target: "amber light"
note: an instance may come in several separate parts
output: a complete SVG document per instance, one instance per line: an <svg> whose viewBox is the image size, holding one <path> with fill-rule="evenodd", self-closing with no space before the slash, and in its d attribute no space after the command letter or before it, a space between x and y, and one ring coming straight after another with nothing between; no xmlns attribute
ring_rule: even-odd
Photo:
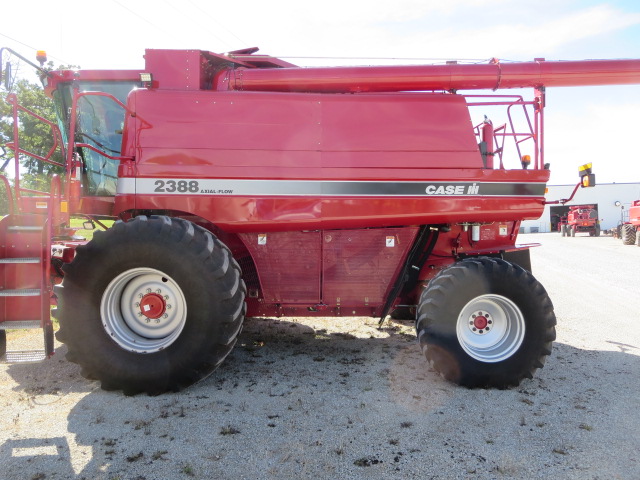
<svg viewBox="0 0 640 480"><path fill-rule="evenodd" d="M46 51L40 50L38 50L36 54L36 59L42 66L47 60L47 56Z"/></svg>

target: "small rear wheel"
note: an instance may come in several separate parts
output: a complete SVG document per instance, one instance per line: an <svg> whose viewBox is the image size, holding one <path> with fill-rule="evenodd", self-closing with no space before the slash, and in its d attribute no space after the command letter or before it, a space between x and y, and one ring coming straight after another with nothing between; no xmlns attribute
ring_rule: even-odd
<svg viewBox="0 0 640 480"><path fill-rule="evenodd" d="M6 354L7 343L6 338L6 331L4 330L0 330L0 360L4 360L4 358Z"/></svg>
<svg viewBox="0 0 640 480"><path fill-rule="evenodd" d="M635 227L631 224L623 224L621 229L621 233L622 239L624 245L632 245L636 243L636 232Z"/></svg>
<svg viewBox="0 0 640 480"><path fill-rule="evenodd" d="M531 378L536 369L542 367L545 359L551 352L552 343L555 338L555 317L552 304L545 290L532 274L518 266L500 259L490 258L466 259L445 269L432 279L420 298L416 328L423 352L436 370L449 380L467 387L487 387L502 388L518 385L523 378Z"/></svg>

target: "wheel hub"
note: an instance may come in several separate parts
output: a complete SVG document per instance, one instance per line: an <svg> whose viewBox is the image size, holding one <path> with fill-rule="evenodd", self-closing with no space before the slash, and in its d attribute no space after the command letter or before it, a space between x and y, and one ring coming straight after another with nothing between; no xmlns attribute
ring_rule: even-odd
<svg viewBox="0 0 640 480"><path fill-rule="evenodd" d="M152 353L166 348L177 339L185 325L187 313L185 297L180 287L172 278L160 271L149 268L134 268L119 275L106 288L101 303L101 314L103 326L111 338L123 348L138 353Z"/></svg>
<svg viewBox="0 0 640 480"><path fill-rule="evenodd" d="M160 295L156 293L150 293L143 296L142 300L139 302L140 308L142 315L150 319L156 319L161 317L165 312L166 308L166 304L164 298Z"/></svg>
<svg viewBox="0 0 640 480"><path fill-rule="evenodd" d="M489 331L493 322L489 313L487 312L479 311L474 313L470 317L469 322L469 327L471 331L475 334L482 335Z"/></svg>

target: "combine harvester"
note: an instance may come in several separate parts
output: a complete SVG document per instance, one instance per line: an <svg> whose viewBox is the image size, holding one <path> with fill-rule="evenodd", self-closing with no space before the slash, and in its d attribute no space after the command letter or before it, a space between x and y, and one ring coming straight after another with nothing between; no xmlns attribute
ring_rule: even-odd
<svg viewBox="0 0 640 480"><path fill-rule="evenodd" d="M447 379L468 387L508 387L532 376L551 352L556 322L552 302L531 271L528 245L516 244L520 221L541 217L550 170L543 153L543 117L546 87L640 84L640 60L545 61L447 65L303 68L248 49L222 54L196 50L146 50L144 69L133 71L88 70L43 72L45 90L57 107L60 128L44 119L64 156L65 178L53 178L49 194L25 190L19 180L19 158L26 156L16 132L11 146L15 152L16 184L4 183L15 195L12 213L0 222L2 241L1 329L43 327L46 346L40 357L53 355L53 331L49 313L52 300L61 326L56 338L68 345L68 359L81 365L84 377L100 380L103 388L154 394L182 388L211 373L232 350L246 316L368 316L384 319L391 312L414 312L418 340L427 358ZM106 219L118 220L85 244L70 236L69 216L81 216L99 225ZM506 125L494 126L489 119L474 126L469 110L492 111L498 106L506 110ZM515 94L472 93L527 87L534 91L531 100ZM9 96L16 121L19 115L38 117ZM592 186L595 177L587 166L578 185ZM514 141L514 153L507 159L504 140ZM7 358L21 359L19 353L3 352ZM51 154L37 159L51 162Z"/></svg>
<svg viewBox="0 0 640 480"><path fill-rule="evenodd" d="M624 245L636 245L640 246L640 199L635 201L633 201L629 209L629 221L625 222L620 225L620 236L622 239Z"/></svg>
<svg viewBox="0 0 640 480"><path fill-rule="evenodd" d="M586 232L591 236L600 236L601 231L598 217L598 213L594 205L575 205L569 207L566 224L562 226L563 230L562 231L563 236L568 236L575 237L576 233Z"/></svg>

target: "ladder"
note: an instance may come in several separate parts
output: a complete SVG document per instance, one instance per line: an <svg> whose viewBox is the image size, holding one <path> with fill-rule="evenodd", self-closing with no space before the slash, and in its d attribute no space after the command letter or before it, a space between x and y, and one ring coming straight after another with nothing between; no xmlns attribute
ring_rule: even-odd
<svg viewBox="0 0 640 480"><path fill-rule="evenodd" d="M10 213L0 220L0 363L28 363L41 361L53 355L54 351L53 325L51 319L51 302L53 287L50 275L51 261L52 225L59 200L60 182L58 177L54 175L50 196L22 197L22 208L20 213L14 213L13 205L10 201ZM8 339L19 335L7 336L7 331L41 329L43 333L43 341L34 349L21 348L9 350ZM30 203L34 208L23 208Z"/></svg>
<svg viewBox="0 0 640 480"><path fill-rule="evenodd" d="M61 133L56 124L19 105L15 94L10 93L5 101L12 106L13 120L13 141L6 144L14 151L14 170L13 187L5 175L0 175L0 179L4 184L9 214L0 219L0 363L17 363L41 361L53 355L54 351L53 325L51 319L51 303L53 292L51 276L51 248L53 233L64 219L68 219L66 202L62 202L61 183L58 175L52 176L49 192L31 190L20 185L20 156L33 158L41 162L62 166L66 164L54 160L53 155L58 149L65 159L65 151ZM43 156L32 153L21 148L19 140L19 113L49 126L52 131L52 148ZM7 336L7 331L42 329L44 340L34 349L21 348L10 350L7 341L20 334Z"/></svg>

